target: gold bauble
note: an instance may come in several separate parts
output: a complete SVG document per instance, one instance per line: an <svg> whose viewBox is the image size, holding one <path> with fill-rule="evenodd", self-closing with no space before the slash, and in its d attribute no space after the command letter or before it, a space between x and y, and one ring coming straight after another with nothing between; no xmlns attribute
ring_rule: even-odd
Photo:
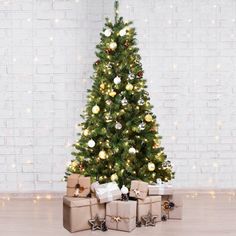
<svg viewBox="0 0 236 236"><path fill-rule="evenodd" d="M148 114L145 116L145 121L147 122L151 122L153 120L152 115Z"/></svg>
<svg viewBox="0 0 236 236"><path fill-rule="evenodd" d="M155 164L151 162L149 162L148 165L148 170L150 171L154 171L155 169Z"/></svg>
<svg viewBox="0 0 236 236"><path fill-rule="evenodd" d="M94 105L96 106L93 106L92 111L92 113L97 114L100 112L100 107L98 105Z"/></svg>
<svg viewBox="0 0 236 236"><path fill-rule="evenodd" d="M133 85L129 83L126 85L126 90L130 91L133 90Z"/></svg>
<svg viewBox="0 0 236 236"><path fill-rule="evenodd" d="M117 94L116 93L115 91L111 91L109 94L109 96L113 97Z"/></svg>
<svg viewBox="0 0 236 236"><path fill-rule="evenodd" d="M116 173L114 174L112 174L110 178L112 182L113 181L114 182L118 180L118 177Z"/></svg>
<svg viewBox="0 0 236 236"><path fill-rule="evenodd" d="M83 136L88 136L89 134L89 130L87 129L85 129L83 133L85 135Z"/></svg>
<svg viewBox="0 0 236 236"><path fill-rule="evenodd" d="M109 48L112 50L115 50L117 47L117 43L116 42L112 42L109 44Z"/></svg>
<svg viewBox="0 0 236 236"><path fill-rule="evenodd" d="M99 152L99 158L102 159L106 159L107 155L105 151L103 150Z"/></svg>

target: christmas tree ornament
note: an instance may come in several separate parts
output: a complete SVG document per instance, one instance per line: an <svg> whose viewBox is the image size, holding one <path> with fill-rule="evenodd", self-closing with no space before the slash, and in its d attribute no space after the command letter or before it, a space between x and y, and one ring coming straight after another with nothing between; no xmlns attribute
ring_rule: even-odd
<svg viewBox="0 0 236 236"><path fill-rule="evenodd" d="M89 130L87 129L85 129L83 133L85 135L83 136L88 136L89 134Z"/></svg>
<svg viewBox="0 0 236 236"><path fill-rule="evenodd" d="M129 190L128 189L124 184L121 189L121 194L122 194L121 196L121 200L124 201L128 201L129 199L128 194Z"/></svg>
<svg viewBox="0 0 236 236"><path fill-rule="evenodd" d="M140 106L144 105L145 101L143 99L139 99L141 100L138 100L138 105L142 105Z"/></svg>
<svg viewBox="0 0 236 236"><path fill-rule="evenodd" d="M121 123L117 122L116 123L115 128L118 130L120 130L122 127Z"/></svg>
<svg viewBox="0 0 236 236"><path fill-rule="evenodd" d="M114 97L116 94L116 92L112 90L113 91L109 92L109 96Z"/></svg>
<svg viewBox="0 0 236 236"><path fill-rule="evenodd" d="M123 98L121 102L123 106L126 106L128 103L127 99L125 98Z"/></svg>
<svg viewBox="0 0 236 236"><path fill-rule="evenodd" d="M99 158L102 159L106 159L107 155L105 151L103 150L99 152Z"/></svg>
<svg viewBox="0 0 236 236"><path fill-rule="evenodd" d="M140 131L141 130L144 130L145 128L145 123L142 122L139 126Z"/></svg>
<svg viewBox="0 0 236 236"><path fill-rule="evenodd" d="M104 32L104 34L106 37L110 37L112 32L112 30L108 28L108 30L107 28Z"/></svg>
<svg viewBox="0 0 236 236"><path fill-rule="evenodd" d="M149 213L146 215L141 217L142 221L143 221L145 226L147 227L148 226L154 226L156 225L158 216L153 216L149 210Z"/></svg>
<svg viewBox="0 0 236 236"><path fill-rule="evenodd" d="M111 105L112 101L111 100L107 100L106 103L107 105Z"/></svg>
<svg viewBox="0 0 236 236"><path fill-rule="evenodd" d="M129 91L133 90L133 85L129 83L126 85L126 90Z"/></svg>
<svg viewBox="0 0 236 236"><path fill-rule="evenodd" d="M117 47L117 43L116 42L112 42L109 44L109 48L112 50L115 50Z"/></svg>
<svg viewBox="0 0 236 236"><path fill-rule="evenodd" d="M130 147L132 148L129 148L128 152L131 154L135 154L136 153L136 149L134 147Z"/></svg>
<svg viewBox="0 0 236 236"><path fill-rule="evenodd" d="M145 115L145 118L144 118L146 122L152 122L153 120L152 115L150 114Z"/></svg>
<svg viewBox="0 0 236 236"><path fill-rule="evenodd" d="M99 230L103 230L101 229L105 226L103 226L105 223L105 219L103 218L99 218L98 214L97 216L96 214L95 218L91 219L88 221L91 226L92 231Z"/></svg>
<svg viewBox="0 0 236 236"><path fill-rule="evenodd" d="M92 139L88 141L88 145L91 149L92 148L95 146L95 141Z"/></svg>
<svg viewBox="0 0 236 236"><path fill-rule="evenodd" d="M127 49L129 46L129 42L130 41L126 40L124 45Z"/></svg>
<svg viewBox="0 0 236 236"><path fill-rule="evenodd" d="M138 77L141 78L143 77L143 71L139 71L137 74Z"/></svg>
<svg viewBox="0 0 236 236"><path fill-rule="evenodd" d="M128 77L129 80L133 80L134 78L134 76L131 72L128 76Z"/></svg>
<svg viewBox="0 0 236 236"><path fill-rule="evenodd" d="M105 89L105 84L103 83L100 84L100 89L103 90Z"/></svg>
<svg viewBox="0 0 236 236"><path fill-rule="evenodd" d="M95 63L96 66L100 64L100 60L97 60Z"/></svg>
<svg viewBox="0 0 236 236"><path fill-rule="evenodd" d="M116 85L120 83L121 82L121 78L117 76L116 76L113 81L114 81L114 82Z"/></svg>
<svg viewBox="0 0 236 236"><path fill-rule="evenodd" d="M148 165L148 170L150 171L154 171L155 169L155 164L151 162L149 162Z"/></svg>
<svg viewBox="0 0 236 236"><path fill-rule="evenodd" d="M112 174L110 178L112 182L114 182L118 180L118 177L116 173Z"/></svg>
<svg viewBox="0 0 236 236"><path fill-rule="evenodd" d="M93 106L92 111L92 113L97 114L100 112L100 107L98 105L94 105L96 106Z"/></svg>
<svg viewBox="0 0 236 236"><path fill-rule="evenodd" d="M122 37L126 35L126 28L123 28L123 29L119 31L119 35Z"/></svg>

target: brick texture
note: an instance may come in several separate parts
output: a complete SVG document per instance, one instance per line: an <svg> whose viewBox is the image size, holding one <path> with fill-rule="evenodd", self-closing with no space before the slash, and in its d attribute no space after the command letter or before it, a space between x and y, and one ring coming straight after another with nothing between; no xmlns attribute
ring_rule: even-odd
<svg viewBox="0 0 236 236"><path fill-rule="evenodd" d="M113 0L107 0L6 0L0 2L0 183L0 192L64 191L65 184L61 181L66 165L70 159L71 145L76 138L77 129L76 124L80 122L80 116L86 101L86 89L92 85L89 77L92 73L92 64L95 59L95 48L106 16L113 17ZM125 18L133 20L137 30L139 47L152 101L160 126L160 133L163 137L162 143L170 160L174 163L176 173L175 186L183 188L236 188L236 147L236 103L236 0L120 0L120 12Z"/></svg>

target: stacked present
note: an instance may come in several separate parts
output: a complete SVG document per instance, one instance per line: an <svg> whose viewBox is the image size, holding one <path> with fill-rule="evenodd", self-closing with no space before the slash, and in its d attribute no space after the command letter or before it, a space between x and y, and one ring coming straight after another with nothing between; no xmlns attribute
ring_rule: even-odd
<svg viewBox="0 0 236 236"><path fill-rule="evenodd" d="M158 221L169 219L182 219L182 202L181 197L174 194L171 186L165 186L161 183L154 185L149 185L144 182L136 180L132 180L130 191L124 186L120 190L116 182L112 182L104 184L100 184L96 182L91 185L90 178L75 174L73 174L67 178L67 195L63 199L63 224L65 228L71 232L75 232L89 229L106 231L108 229L125 231L129 232L139 226L155 226Z"/></svg>

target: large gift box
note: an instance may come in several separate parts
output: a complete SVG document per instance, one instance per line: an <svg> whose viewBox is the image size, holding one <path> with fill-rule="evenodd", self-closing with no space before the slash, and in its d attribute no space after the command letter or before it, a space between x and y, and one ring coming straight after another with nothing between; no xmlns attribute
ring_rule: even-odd
<svg viewBox="0 0 236 236"><path fill-rule="evenodd" d="M132 197L139 199L145 199L147 195L148 191L148 183L141 181L137 180L133 180L132 182L131 180L131 185L130 192L129 196Z"/></svg>
<svg viewBox="0 0 236 236"><path fill-rule="evenodd" d="M106 205L106 224L109 229L119 230L123 231L127 231L129 232L136 228L136 212L137 202L135 201L112 201Z"/></svg>
<svg viewBox="0 0 236 236"><path fill-rule="evenodd" d="M162 196L162 214L164 217L165 215L167 219L182 219L182 218L183 200L181 195L177 195L176 194L172 195L168 195Z"/></svg>
<svg viewBox="0 0 236 236"><path fill-rule="evenodd" d="M90 229L91 227L88 221L89 220L95 218L96 214L100 218L105 218L105 204L100 204L96 198L82 198L64 197L63 200L63 225L68 231L73 232L85 230Z"/></svg>
<svg viewBox="0 0 236 236"><path fill-rule="evenodd" d="M112 182L108 182L110 183L96 185L94 186L97 198L100 200L100 203L104 203L114 201L112 200L117 200L121 198L121 192L117 184L118 183Z"/></svg>
<svg viewBox="0 0 236 236"><path fill-rule="evenodd" d="M157 217L155 218L157 222L160 221L161 221L161 196L150 196L144 199L145 200L138 199L137 214L137 220L140 222L142 222L142 218L150 213L151 215Z"/></svg>
<svg viewBox="0 0 236 236"><path fill-rule="evenodd" d="M67 182L67 196L70 197L87 197L90 193L90 188L91 182L90 177L85 177L81 175L77 174L73 174L69 176L68 175Z"/></svg>

